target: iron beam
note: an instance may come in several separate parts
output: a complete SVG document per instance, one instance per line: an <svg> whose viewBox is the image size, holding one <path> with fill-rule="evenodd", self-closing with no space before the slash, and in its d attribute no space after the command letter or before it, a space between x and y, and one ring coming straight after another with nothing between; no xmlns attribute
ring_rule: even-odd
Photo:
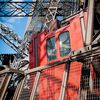
<svg viewBox="0 0 100 100"><path fill-rule="evenodd" d="M35 95L38 84L40 77L41 72L37 72L34 83L30 97L30 100L33 100Z"/></svg>
<svg viewBox="0 0 100 100"><path fill-rule="evenodd" d="M25 78L21 79L17 86L17 87L12 100L19 100L19 97L23 87L26 77L23 77Z"/></svg>
<svg viewBox="0 0 100 100"><path fill-rule="evenodd" d="M43 17L47 14L48 10L48 8L50 5L50 3L53 4L56 2L52 3L51 0L37 0L34 2L35 1L29 2L30 1L22 2L13 2L15 1L7 2L1 1L0 4L0 17L30 17L34 16L34 17L38 15ZM78 2L75 2L75 0L68 0L70 1L64 0L63 1L61 0L59 1L59 5L56 6L58 6L57 13L58 16L64 16L64 17L68 16L68 15L73 13L74 11L76 12L78 10L79 6Z"/></svg>
<svg viewBox="0 0 100 100"><path fill-rule="evenodd" d="M93 22L94 12L94 0L89 0L88 3L89 1L88 6L88 14L87 25L86 34L86 38L85 42L86 40L85 44L87 45L91 45L92 41L93 29L93 24L94 20Z"/></svg>
<svg viewBox="0 0 100 100"><path fill-rule="evenodd" d="M3 100L4 96L8 86L12 75L7 73L5 76L5 78L1 87L0 92L0 100Z"/></svg>
<svg viewBox="0 0 100 100"><path fill-rule="evenodd" d="M60 94L59 100L65 100L65 95L67 84L69 74L70 66L70 62L69 62L67 63L66 64L66 65L63 76L62 84Z"/></svg>
<svg viewBox="0 0 100 100"><path fill-rule="evenodd" d="M85 24L83 11L81 11L80 14L80 19L82 32L83 38L84 43L85 43L86 31L86 29Z"/></svg>

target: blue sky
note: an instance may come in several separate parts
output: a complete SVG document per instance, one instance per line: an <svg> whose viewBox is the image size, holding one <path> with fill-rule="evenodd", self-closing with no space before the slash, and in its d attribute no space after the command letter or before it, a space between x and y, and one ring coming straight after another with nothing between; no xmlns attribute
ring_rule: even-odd
<svg viewBox="0 0 100 100"><path fill-rule="evenodd" d="M15 33L17 33L20 38L23 38L25 31L27 21L27 17L19 17L21 18L17 17L12 17L8 18L5 18L5 22L2 22L11 28ZM7 45L0 39L0 54L9 54L14 53L16 52Z"/></svg>

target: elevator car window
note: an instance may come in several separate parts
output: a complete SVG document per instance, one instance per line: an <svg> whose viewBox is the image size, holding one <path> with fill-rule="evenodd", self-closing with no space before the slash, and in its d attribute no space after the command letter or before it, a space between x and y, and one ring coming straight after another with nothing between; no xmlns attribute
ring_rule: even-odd
<svg viewBox="0 0 100 100"><path fill-rule="evenodd" d="M55 41L55 37L51 37L53 38L49 38L47 41L47 53L48 61L50 61L56 59L56 48Z"/></svg>
<svg viewBox="0 0 100 100"><path fill-rule="evenodd" d="M68 32L64 32L59 35L60 47L60 56L63 57L69 55L71 51L70 45L70 41L69 32L67 31Z"/></svg>

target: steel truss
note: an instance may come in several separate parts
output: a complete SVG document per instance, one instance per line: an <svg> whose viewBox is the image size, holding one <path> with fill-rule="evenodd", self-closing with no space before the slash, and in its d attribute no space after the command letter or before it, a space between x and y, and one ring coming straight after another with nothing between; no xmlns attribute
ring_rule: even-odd
<svg viewBox="0 0 100 100"><path fill-rule="evenodd" d="M54 20L54 18L55 20L57 16L62 16L63 18L68 16L74 13L79 10L79 0L75 1L77 0L65 0L67 1L63 0L50 0L50 4L48 8L47 14L46 15L44 27L47 28L49 28L50 24L50 22Z"/></svg>
<svg viewBox="0 0 100 100"><path fill-rule="evenodd" d="M25 54L23 55L27 55L22 49L21 45L22 41L17 35L15 32L14 32L8 27L2 24L0 24L0 39L1 39L8 45L17 52L22 55Z"/></svg>
<svg viewBox="0 0 100 100"><path fill-rule="evenodd" d="M14 56L17 54L0 54L0 60L2 65L8 65L8 66L13 62Z"/></svg>
<svg viewBox="0 0 100 100"><path fill-rule="evenodd" d="M14 32L8 27L2 24L0 24L0 39L3 41L14 50L18 53L17 54L12 56L14 56L14 58L12 62L9 62L10 66L17 68L21 68L26 66L27 67L29 62L28 53L28 44L29 46L28 42L24 42L26 41L20 39L16 33Z"/></svg>
<svg viewBox="0 0 100 100"><path fill-rule="evenodd" d="M38 13L38 16L45 16L47 14L48 10L48 8L53 6L58 7L57 8L56 14L59 16L65 16L65 17L69 15L69 13L73 13L75 11L79 9L79 0L78 1L77 3L76 0L69 0L71 1L67 0L59 0L59 5L57 5L56 1L53 2L53 0L41 0L37 0L34 2L28 2L30 1L24 2L15 2L13 1L9 2L1 1L0 4L0 17L12 17L10 16L15 17L20 17L24 16L22 17L29 16L36 16ZM52 1L52 3L51 4L51 1ZM50 5L52 4L53 4L54 5ZM56 3L56 6L55 5Z"/></svg>
<svg viewBox="0 0 100 100"><path fill-rule="evenodd" d="M46 16L45 20L46 18L44 25L45 28L49 28L49 26L50 22L54 20L55 19L57 18L55 18L57 13L58 5L60 1L61 0L51 0L50 5L48 9L48 11L46 15Z"/></svg>
<svg viewBox="0 0 100 100"><path fill-rule="evenodd" d="M14 1L10 2L2 2L4 1L0 2L0 17L12 17L10 16L15 17L17 16L18 17L32 16L33 14L36 2L12 2Z"/></svg>

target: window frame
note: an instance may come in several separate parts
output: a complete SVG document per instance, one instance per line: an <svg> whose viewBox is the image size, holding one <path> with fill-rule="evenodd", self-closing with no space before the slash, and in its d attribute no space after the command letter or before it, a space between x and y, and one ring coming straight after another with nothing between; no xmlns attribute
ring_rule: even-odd
<svg viewBox="0 0 100 100"><path fill-rule="evenodd" d="M33 42L34 47L33 45L34 53L34 59L35 67L39 66L38 65L38 38L36 36L34 39L34 44Z"/></svg>

